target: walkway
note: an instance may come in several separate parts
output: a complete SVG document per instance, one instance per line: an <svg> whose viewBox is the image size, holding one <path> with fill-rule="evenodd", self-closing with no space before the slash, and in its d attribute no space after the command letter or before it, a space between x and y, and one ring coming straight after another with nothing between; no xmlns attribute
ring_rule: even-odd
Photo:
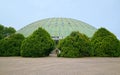
<svg viewBox="0 0 120 75"><path fill-rule="evenodd" d="M34 58L30 58L14 57L0 57L0 75L120 75L120 58L64 58L50 57Z"/></svg>

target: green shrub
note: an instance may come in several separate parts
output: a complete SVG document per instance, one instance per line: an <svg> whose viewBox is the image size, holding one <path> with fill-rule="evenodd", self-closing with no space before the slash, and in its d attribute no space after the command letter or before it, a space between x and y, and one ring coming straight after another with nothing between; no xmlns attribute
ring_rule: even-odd
<svg viewBox="0 0 120 75"><path fill-rule="evenodd" d="M71 34L64 39L60 40L59 45L58 43L58 47L61 51L61 53L57 56L66 57L80 57L89 56L89 51L90 53L89 49L90 50L89 38L83 34L82 34L78 32L72 32Z"/></svg>
<svg viewBox="0 0 120 75"><path fill-rule="evenodd" d="M21 34L13 34L8 37L4 38L5 39L0 40L0 56L20 56L20 50L21 44L24 39L24 36Z"/></svg>
<svg viewBox="0 0 120 75"><path fill-rule="evenodd" d="M48 56L53 49L54 47L54 42L50 36L48 32L41 28L37 29L39 30L34 31L32 35L26 38L23 42L21 48L21 56L26 57L39 57Z"/></svg>
<svg viewBox="0 0 120 75"><path fill-rule="evenodd" d="M119 43L119 42L115 35L107 30L108 29L102 28L101 28L97 30L91 40L92 49L91 54L93 56L101 56L99 57L111 56L109 57L119 56L117 48Z"/></svg>

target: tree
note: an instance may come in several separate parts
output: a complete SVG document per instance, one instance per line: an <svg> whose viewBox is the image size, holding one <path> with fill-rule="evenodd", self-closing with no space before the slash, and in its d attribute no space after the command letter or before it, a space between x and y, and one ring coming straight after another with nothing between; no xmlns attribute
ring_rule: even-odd
<svg viewBox="0 0 120 75"><path fill-rule="evenodd" d="M58 47L61 51L61 53L57 56L66 57L80 57L89 56L90 48L89 38L85 35L78 32L72 32L71 34L64 39L63 39L59 42Z"/></svg>
<svg viewBox="0 0 120 75"><path fill-rule="evenodd" d="M115 35L106 29L104 28L99 28L95 33L92 38L91 41L92 48L91 55L94 56L104 56L102 57L109 56L111 57L118 56L118 50L117 49L119 42Z"/></svg>
<svg viewBox="0 0 120 75"><path fill-rule="evenodd" d="M24 36L21 34L13 34L8 37L4 38L5 39L0 40L0 56L20 56L20 50L21 44L24 39Z"/></svg>
<svg viewBox="0 0 120 75"><path fill-rule="evenodd" d="M2 25L0 25L0 39L2 39L8 36L10 36L10 35L15 33L16 31L14 28L10 27L5 27Z"/></svg>
<svg viewBox="0 0 120 75"><path fill-rule="evenodd" d="M0 39L4 38L3 37L3 32L4 26L0 25Z"/></svg>
<svg viewBox="0 0 120 75"><path fill-rule="evenodd" d="M42 28L38 28L38 30L34 31L32 35L26 38L23 42L21 48L21 56L26 57L39 57L48 56L53 49L54 47L54 42L48 32Z"/></svg>

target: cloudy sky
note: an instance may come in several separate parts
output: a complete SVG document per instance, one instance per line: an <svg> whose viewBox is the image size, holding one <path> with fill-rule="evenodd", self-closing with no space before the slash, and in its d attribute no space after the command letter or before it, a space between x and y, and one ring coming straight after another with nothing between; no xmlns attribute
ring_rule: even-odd
<svg viewBox="0 0 120 75"><path fill-rule="evenodd" d="M0 24L4 25L5 26L11 26L18 30L23 27L35 21L47 18L58 17L71 18L83 21L97 28L104 27L106 28L113 33L120 39L120 0L0 0Z"/></svg>

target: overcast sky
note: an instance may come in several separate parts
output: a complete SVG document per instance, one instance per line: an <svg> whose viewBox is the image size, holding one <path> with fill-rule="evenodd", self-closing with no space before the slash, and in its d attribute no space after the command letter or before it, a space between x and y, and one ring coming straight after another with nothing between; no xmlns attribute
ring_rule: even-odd
<svg viewBox="0 0 120 75"><path fill-rule="evenodd" d="M5 26L11 26L18 30L23 27L35 21L47 18L58 17L68 18L72 18L75 19L80 20L89 24L97 28L104 27L106 28L113 33L120 39L120 0L0 0L0 24L2 24Z"/></svg>

